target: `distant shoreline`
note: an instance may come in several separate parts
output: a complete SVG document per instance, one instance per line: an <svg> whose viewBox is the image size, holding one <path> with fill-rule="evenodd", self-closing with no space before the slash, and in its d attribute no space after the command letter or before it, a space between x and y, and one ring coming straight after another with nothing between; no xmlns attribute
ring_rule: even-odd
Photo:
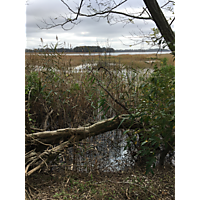
<svg viewBox="0 0 200 200"><path fill-rule="evenodd" d="M115 50L115 52L170 52L170 50L164 49L149 49L145 50L140 49L136 50Z"/></svg>
<svg viewBox="0 0 200 200"><path fill-rule="evenodd" d="M88 54L88 53L92 54L96 53L95 54L101 53L101 54L105 53L109 54L110 53L152 53L163 52L170 53L171 51L167 49L134 49L136 50L132 49L131 50L127 49L120 49L116 50L114 49L111 51L97 51L99 50L95 51L91 50L92 51L79 51L71 49L62 48L58 48L57 50L56 48L56 52L62 53L73 54ZM35 52L39 53L43 53L47 51L50 53L54 51L51 49L25 49L25 52L28 53L35 53Z"/></svg>
<svg viewBox="0 0 200 200"><path fill-rule="evenodd" d="M122 55L136 55L153 54L169 54L172 52L168 51L140 51L142 52L138 51L134 51L134 52L132 51L130 52L124 51L120 52L110 52L112 53L106 52L107 55L115 56ZM105 52L90 52L92 53L84 52L56 52L63 55L76 56L83 55L87 56L91 55L95 56L95 55L99 56L97 55L105 55ZM39 55L49 54L49 55L53 54L51 55L55 54L51 52L46 53L44 52L25 52L25 55L28 55L37 53Z"/></svg>

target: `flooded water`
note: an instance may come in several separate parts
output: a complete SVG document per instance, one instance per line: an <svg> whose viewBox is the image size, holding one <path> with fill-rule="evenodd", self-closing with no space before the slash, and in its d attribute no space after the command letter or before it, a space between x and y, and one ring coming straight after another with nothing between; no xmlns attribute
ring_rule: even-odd
<svg viewBox="0 0 200 200"><path fill-rule="evenodd" d="M132 168L135 164L136 157L131 156L131 151L127 150L124 150L126 143L127 136L123 134L123 130L113 130L84 140L79 143L76 156L76 170L81 171L90 172L91 170L98 169L99 171L108 172L126 171ZM66 157L65 161L69 169L74 169L73 154L74 150L75 149L72 148L68 149L70 156ZM171 162L175 166L175 157L169 159L169 155L167 155L166 159L169 163ZM132 150L134 150L134 146L132 146ZM86 144L88 145L86 150ZM156 156L159 158L159 155Z"/></svg>

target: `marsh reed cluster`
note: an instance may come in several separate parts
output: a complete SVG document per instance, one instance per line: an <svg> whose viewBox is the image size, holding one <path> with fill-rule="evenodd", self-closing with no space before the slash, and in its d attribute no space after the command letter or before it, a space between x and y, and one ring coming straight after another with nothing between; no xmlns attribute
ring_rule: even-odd
<svg viewBox="0 0 200 200"><path fill-rule="evenodd" d="M42 131L50 131L65 128L70 128L87 127L98 122L98 121L122 114L128 114L132 120L138 116L144 125L142 129L125 129L115 130L95 136L88 137L81 141L73 143L73 146L64 149L56 158L45 164L43 170L52 173L64 173L61 186L62 191L56 187L52 186L53 193L46 194L46 198L61 199L124 199L128 198L141 199L157 199L166 196L166 199L170 198L174 199L174 180L173 173L169 172L169 176L163 177L159 174L160 172L151 169L160 157L161 162L166 161L166 155L174 151L174 133L175 129L174 122L174 61L172 55L121 55L117 56L103 55L88 56L82 55L72 56L59 53L55 50L54 54L46 52L43 54L35 53L27 54L25 70L26 74L25 81L25 104L26 126L25 133L29 134ZM154 171L158 180L154 180L150 175L144 177L144 172ZM134 175L125 178L122 174L132 172L133 166L135 166ZM26 181L34 183L34 177L37 177L36 186L40 178L35 174ZM104 184L99 178L106 179L110 177L112 181ZM168 185L163 185L159 178L162 177ZM42 190L35 197L43 199L39 194L44 194ZM153 185L158 181L161 187ZM94 187L94 180L98 182ZM74 188L78 189L76 195ZM160 192L162 188L162 195Z"/></svg>
<svg viewBox="0 0 200 200"><path fill-rule="evenodd" d="M106 95L104 91L94 83L95 76L117 100L127 101L129 107L134 106L132 102L136 100L131 97L131 94L138 81L136 75L138 66L136 64L133 69L127 66L117 59L115 60L109 56L86 56L72 56L70 57L57 53L53 55L34 53L36 54L32 54L26 55L26 86L25 90L26 96L26 107L29 112L29 117L34 126L40 129L51 130L60 128L81 126L94 121L97 116L100 116L98 112L100 110L99 105L103 105L103 98L109 109L112 105L113 112L122 112L121 108L116 106L115 102L110 102L102 96ZM83 70L74 70L77 65L82 65L84 69L85 62L87 65L87 69ZM152 67L149 63L147 67ZM48 125L44 123L48 120ZM145 62L142 63L146 66Z"/></svg>

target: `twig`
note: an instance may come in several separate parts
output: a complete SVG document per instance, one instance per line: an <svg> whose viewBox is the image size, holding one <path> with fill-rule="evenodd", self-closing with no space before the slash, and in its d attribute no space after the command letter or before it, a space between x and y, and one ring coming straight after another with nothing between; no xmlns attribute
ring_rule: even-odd
<svg viewBox="0 0 200 200"><path fill-rule="evenodd" d="M30 197L29 193L25 188L25 191L29 199L32 200L31 195Z"/></svg>
<svg viewBox="0 0 200 200"><path fill-rule="evenodd" d="M41 167L47 160L47 159L44 161L39 165L33 169L26 173L26 176L29 176L36 171L41 168Z"/></svg>
<svg viewBox="0 0 200 200"><path fill-rule="evenodd" d="M53 108L49 113L47 113L44 124L43 128L46 132L47 127L47 123L50 116L53 112ZM47 109L46 108L46 110L47 110Z"/></svg>
<svg viewBox="0 0 200 200"><path fill-rule="evenodd" d="M25 136L31 138L31 139L36 141L37 142L45 146L47 146L54 147L50 144L47 144L40 141L34 138L33 138L31 134L29 135L30 134L25 134Z"/></svg>
<svg viewBox="0 0 200 200"><path fill-rule="evenodd" d="M108 180L109 182L123 184L130 184L138 186L145 189L154 195L158 197L160 196L156 194L145 187L140 185L136 183L130 182L115 182Z"/></svg>
<svg viewBox="0 0 200 200"><path fill-rule="evenodd" d="M73 140L75 136L72 136L68 141L64 142L61 144L49 150L50 149L45 150L44 152L39 155L37 155L37 158L36 158L30 163L26 166L25 173L26 176L30 176L33 173L39 169L45 164L47 165L46 161L47 162L49 158L49 156L53 154L54 155L58 154L65 146L69 146L67 145ZM29 171L28 170L31 165L37 161L39 160L37 159L41 159L43 161L38 166L33 169ZM47 156L47 158L46 159L42 159L43 156Z"/></svg>
<svg viewBox="0 0 200 200"><path fill-rule="evenodd" d="M36 127L30 127L31 130L42 132L44 131L44 129L34 128Z"/></svg>
<svg viewBox="0 0 200 200"><path fill-rule="evenodd" d="M126 111L127 111L127 113L131 115L131 114L127 107L121 103L116 99L115 99L111 93L103 86L102 85L99 80L94 74L93 70L91 70L91 72L97 81L99 86L110 96L113 101L119 105Z"/></svg>
<svg viewBox="0 0 200 200"><path fill-rule="evenodd" d="M109 70L102 66L101 65L98 69L98 72L101 68L108 72L110 76L110 80L107 86L107 88L108 88L112 80L112 76Z"/></svg>
<svg viewBox="0 0 200 200"><path fill-rule="evenodd" d="M128 189L127 187L126 191L126 195L129 200L130 198L128 195L128 191L127 193Z"/></svg>

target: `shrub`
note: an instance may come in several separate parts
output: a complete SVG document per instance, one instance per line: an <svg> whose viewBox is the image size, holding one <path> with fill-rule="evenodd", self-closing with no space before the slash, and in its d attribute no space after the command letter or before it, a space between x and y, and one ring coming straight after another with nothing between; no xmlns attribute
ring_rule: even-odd
<svg viewBox="0 0 200 200"><path fill-rule="evenodd" d="M128 140L127 147L130 146L130 140L134 141L137 146L138 151L137 154L146 164L146 172L152 171L152 166L155 167L156 161L156 156L159 151L160 157L159 163L163 166L165 157L170 151L174 151L175 139L175 67L171 65L166 64L167 59L163 59L161 63L161 69L155 66L153 72L149 78L141 80L141 83L139 89L139 96L140 98L138 106L136 115L133 117L139 117L141 122L143 125L143 129L139 129L134 131L131 138ZM139 135L139 141L137 140Z"/></svg>

